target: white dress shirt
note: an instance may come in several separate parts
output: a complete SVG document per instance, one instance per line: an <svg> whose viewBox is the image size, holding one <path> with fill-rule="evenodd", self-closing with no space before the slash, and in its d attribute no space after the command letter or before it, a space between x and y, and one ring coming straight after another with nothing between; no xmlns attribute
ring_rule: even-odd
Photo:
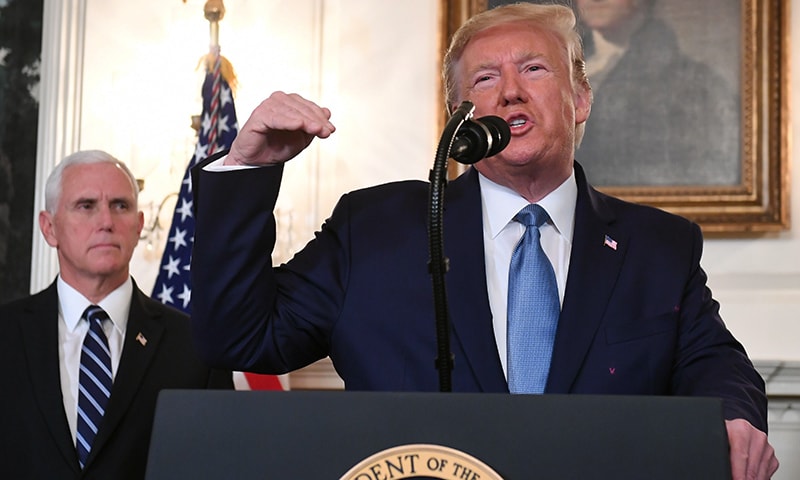
<svg viewBox="0 0 800 480"><path fill-rule="evenodd" d="M499 185L479 174L482 200L483 230L488 294L496 342L503 370L507 373L507 350L506 346L507 328L507 302L510 259L514 249L524 233L526 227L512 219L520 210L530 203L511 189ZM577 196L577 187L574 172L565 182L537 203L550 215L550 221L540 228L542 248L553 266L558 286L560 301L563 302L571 252Z"/></svg>
<svg viewBox="0 0 800 480"><path fill-rule="evenodd" d="M59 361L61 385L64 408L73 440L76 438L77 420L77 406L81 349L85 336L90 328L88 322L81 320L84 312L92 303L68 284L59 276L57 282L59 304L58 319ZM109 344L113 380L116 376L121 356L133 290L132 281L129 276L128 280L102 300L98 305L104 309L110 318L111 322L103 322L103 328Z"/></svg>

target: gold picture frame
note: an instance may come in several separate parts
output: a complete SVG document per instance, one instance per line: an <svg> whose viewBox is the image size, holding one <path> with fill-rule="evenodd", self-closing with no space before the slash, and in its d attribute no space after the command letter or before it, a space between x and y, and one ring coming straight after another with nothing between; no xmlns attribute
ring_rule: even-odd
<svg viewBox="0 0 800 480"><path fill-rule="evenodd" d="M724 185L651 185L599 186L600 190L630 201L651 205L686 217L698 223L706 234L737 237L789 230L789 137L788 94L789 0L741 0L740 98L741 168L738 182ZM488 0L442 0L441 48L443 54L453 33L467 18L486 9ZM443 106L441 124L446 119Z"/></svg>

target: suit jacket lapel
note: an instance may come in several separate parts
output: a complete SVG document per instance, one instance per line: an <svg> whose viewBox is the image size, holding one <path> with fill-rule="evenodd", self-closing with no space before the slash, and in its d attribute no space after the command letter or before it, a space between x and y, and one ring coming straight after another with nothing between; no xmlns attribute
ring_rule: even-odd
<svg viewBox="0 0 800 480"><path fill-rule="evenodd" d="M626 253L628 235L614 228L614 213L605 201L605 197L588 185L582 169L576 162L575 167L578 192L572 250L565 295L556 335L550 373L546 393L568 393L579 372L585 357L596 335ZM606 235L612 241L606 245Z"/></svg>
<svg viewBox="0 0 800 480"><path fill-rule="evenodd" d="M455 358L456 368L470 368L483 391L494 392L508 391L496 346L486 283L482 222L482 209L477 170L472 169L449 184L445 195L444 252L450 261L450 269L445 278L448 295L448 306L453 328L452 337L462 345L466 358Z"/></svg>
<svg viewBox="0 0 800 480"><path fill-rule="evenodd" d="M106 413L93 446L89 462L108 440L123 418L141 385L149 366L154 358L163 335L164 327L159 318L159 314L148 309L144 302L144 295L134 283L134 288L121 358L112 389L112 393Z"/></svg>
<svg viewBox="0 0 800 480"><path fill-rule="evenodd" d="M37 404L54 440L67 462L78 471L79 467L74 443L65 414L61 387L59 350L58 343L58 299L55 281L45 290L29 299L26 311L26 316L20 319L20 327L26 356L28 360L29 373L32 383Z"/></svg>

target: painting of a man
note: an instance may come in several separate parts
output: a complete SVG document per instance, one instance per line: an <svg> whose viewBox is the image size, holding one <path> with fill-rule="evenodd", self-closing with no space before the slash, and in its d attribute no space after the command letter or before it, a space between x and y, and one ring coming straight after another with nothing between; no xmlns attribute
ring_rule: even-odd
<svg viewBox="0 0 800 480"><path fill-rule="evenodd" d="M662 16L659 0L574 0L565 2L574 8L582 25L588 75L594 92L594 102L584 138L576 156L594 183L603 186L727 186L740 184L741 178L741 99L728 80L712 66L686 51L672 23ZM708 40L714 31L694 35L696 44ZM726 54L738 57L739 45L730 45ZM715 22L733 22L738 26L738 18L719 17ZM738 72L738 63L728 62L733 71ZM490 7L511 2L490 2Z"/></svg>

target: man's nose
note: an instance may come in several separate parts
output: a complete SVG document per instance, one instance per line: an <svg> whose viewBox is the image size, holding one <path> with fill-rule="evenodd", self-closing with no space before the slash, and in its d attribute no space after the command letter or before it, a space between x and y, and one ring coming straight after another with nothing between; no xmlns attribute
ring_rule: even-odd
<svg viewBox="0 0 800 480"><path fill-rule="evenodd" d="M98 211L97 220L100 227L101 228L110 230L113 226L113 214L111 210L111 207L106 205L107 206L101 206Z"/></svg>
<svg viewBox="0 0 800 480"><path fill-rule="evenodd" d="M522 84L522 77L516 70L503 72L501 80L501 96L503 104L512 104L524 102L527 100L526 92Z"/></svg>

